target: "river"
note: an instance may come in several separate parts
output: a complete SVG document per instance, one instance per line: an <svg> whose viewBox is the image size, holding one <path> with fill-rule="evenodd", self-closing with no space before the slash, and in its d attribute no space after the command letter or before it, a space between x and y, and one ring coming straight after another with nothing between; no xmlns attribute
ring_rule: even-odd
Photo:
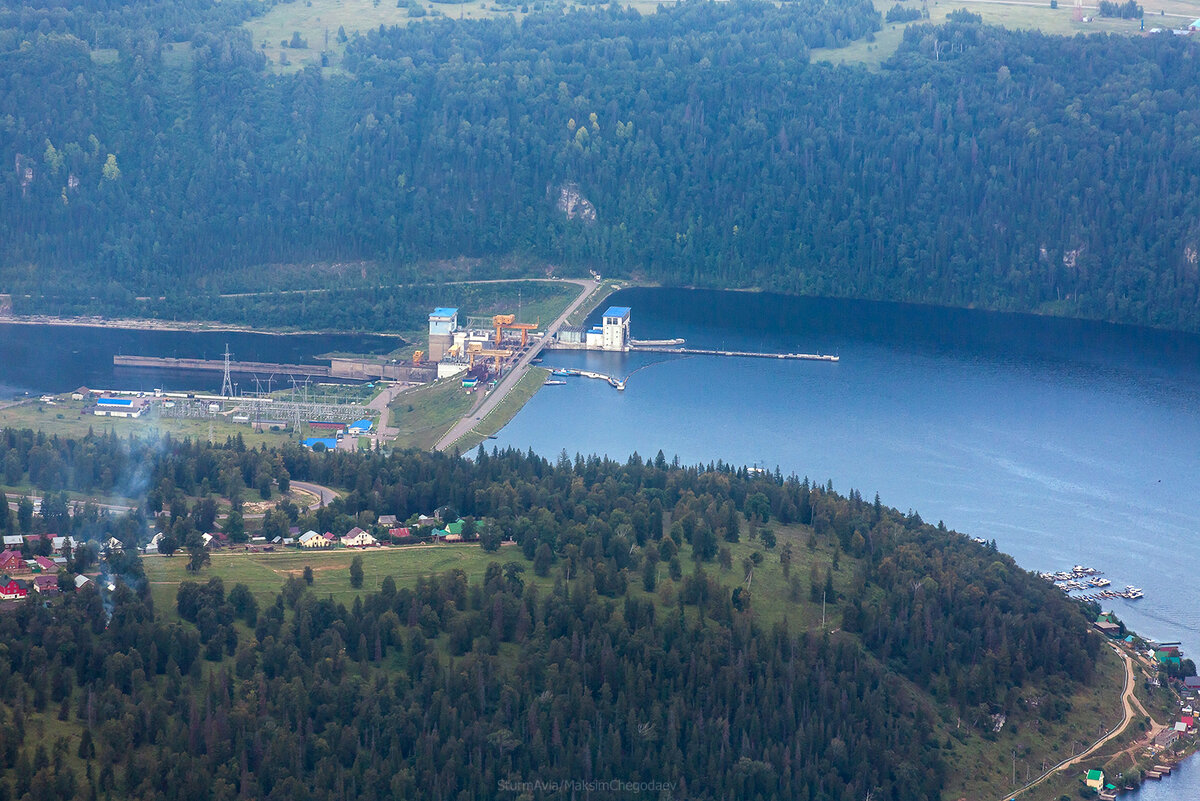
<svg viewBox="0 0 1200 801"><path fill-rule="evenodd" d="M207 331L138 330L108 327L0 323L0 401L25 394L62 393L82 385L103 389L150 390L156 388L183 391L219 392L222 380L221 371L169 371L113 367L112 357L117 354L188 358L221 359L227 344L235 360L298 364L314 363L317 356L331 352L371 354L390 352L402 344L397 337L347 334L326 335ZM288 375L258 375L262 390L284 388ZM242 391L255 390L254 375L233 373Z"/></svg>

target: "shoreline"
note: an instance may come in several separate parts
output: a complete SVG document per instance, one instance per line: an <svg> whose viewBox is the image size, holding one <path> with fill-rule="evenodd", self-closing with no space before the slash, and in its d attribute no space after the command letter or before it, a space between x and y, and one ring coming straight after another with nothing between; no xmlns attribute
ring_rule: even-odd
<svg viewBox="0 0 1200 801"><path fill-rule="evenodd" d="M133 318L112 319L100 317L61 317L44 315L0 317L0 324L61 326L99 328L113 328L125 330L152 331L171 331L191 333L248 333L277 336L304 336L351 333L367 336L382 336L403 339L403 334L391 332L353 332L326 330L256 328L251 326L203 321L180 322Z"/></svg>

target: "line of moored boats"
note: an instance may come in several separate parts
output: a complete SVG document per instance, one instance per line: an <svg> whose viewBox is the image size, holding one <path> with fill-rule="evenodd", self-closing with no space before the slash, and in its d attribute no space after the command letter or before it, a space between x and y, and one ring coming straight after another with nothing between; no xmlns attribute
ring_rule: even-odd
<svg viewBox="0 0 1200 801"><path fill-rule="evenodd" d="M1093 568L1076 564L1071 570L1038 573L1040 577L1051 582L1066 593L1085 591L1085 595L1075 596L1086 600L1098 600L1116 598L1123 598L1133 600L1144 597L1143 589L1128 584L1124 590L1108 589L1112 583L1103 576L1101 572ZM1099 592L1086 592L1099 589Z"/></svg>

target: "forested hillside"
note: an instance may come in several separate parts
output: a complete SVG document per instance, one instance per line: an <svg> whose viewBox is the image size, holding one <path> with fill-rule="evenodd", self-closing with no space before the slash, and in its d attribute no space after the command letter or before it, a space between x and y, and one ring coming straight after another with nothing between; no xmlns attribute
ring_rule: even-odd
<svg viewBox="0 0 1200 801"><path fill-rule="evenodd" d="M21 6L0 16L0 290L17 292L17 310L128 311L133 297L217 292L231 273L268 264L358 259L376 261L384 278L406 280L415 265L456 256L542 260L679 284L734 286L1051 312L1200 330L1200 90L1195 81L1197 46L1185 37L1054 37L960 23L909 28L899 51L879 73L808 63L808 49L868 35L880 22L870 3L686 3L645 16L614 8L477 22L443 19L372 31L349 42L342 72L273 75L238 21L247 7L194 0L169 25L139 22L150 11L88 13ZM585 200L570 216L561 207L565 195Z"/></svg>
<svg viewBox="0 0 1200 801"><path fill-rule="evenodd" d="M683 468L664 460L545 459L515 451L479 451L473 461L445 455L249 451L234 440L221 447L167 440L146 446L105 436L63 441L7 430L0 437L7 480L81 488L103 483L145 493L145 505L118 523L0 516L3 530L72 530L81 538L114 534L132 548L155 528L186 533L209 528L215 493L228 492L239 505L244 486L296 477L342 488L347 494L310 516L290 508L295 523L325 530L450 506L478 521L482 549L496 558L477 581L458 571L400 586L391 578L344 606L293 575L267 603L205 569L180 587L173 608L155 609L141 563L132 555L107 557L103 575L116 577L116 591L88 587L45 605L32 600L8 606L0 619L0 794L7 797L178 799L472 798L523 797L500 782L624 781L674 783L669 798L933 799L948 787L947 763L967 743L995 740L994 714L1029 734L1065 722L1072 693L1093 681L1100 639L1089 635L1085 610L993 549L891 508L792 477L753 474L721 464ZM752 579L765 560L812 565L792 572L791 589L777 595ZM733 573L726 552L749 539L757 556ZM90 546L79 547L67 570L92 569ZM616 799L629 791L602 787L591 796Z"/></svg>

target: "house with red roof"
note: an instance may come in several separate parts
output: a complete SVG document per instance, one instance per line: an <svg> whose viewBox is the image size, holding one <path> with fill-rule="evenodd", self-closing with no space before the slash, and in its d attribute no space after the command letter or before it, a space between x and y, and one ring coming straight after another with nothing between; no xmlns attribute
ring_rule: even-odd
<svg viewBox="0 0 1200 801"><path fill-rule="evenodd" d="M56 574L58 570L58 565L51 559L47 557L38 555L33 558L31 566L35 572L50 573Z"/></svg>
<svg viewBox="0 0 1200 801"><path fill-rule="evenodd" d="M14 550L5 550L0 552L0 573L17 574L30 573L31 570L22 557L21 552Z"/></svg>
<svg viewBox="0 0 1200 801"><path fill-rule="evenodd" d="M36 575L33 580L33 589L37 592L46 595L58 594L59 590L58 579L56 575Z"/></svg>
<svg viewBox="0 0 1200 801"><path fill-rule="evenodd" d="M393 540L403 540L411 538L411 531L409 527L390 528L388 532L390 538Z"/></svg>
<svg viewBox="0 0 1200 801"><path fill-rule="evenodd" d="M29 592L15 580L10 579L7 584L0 585L0 600L17 600L24 599Z"/></svg>

